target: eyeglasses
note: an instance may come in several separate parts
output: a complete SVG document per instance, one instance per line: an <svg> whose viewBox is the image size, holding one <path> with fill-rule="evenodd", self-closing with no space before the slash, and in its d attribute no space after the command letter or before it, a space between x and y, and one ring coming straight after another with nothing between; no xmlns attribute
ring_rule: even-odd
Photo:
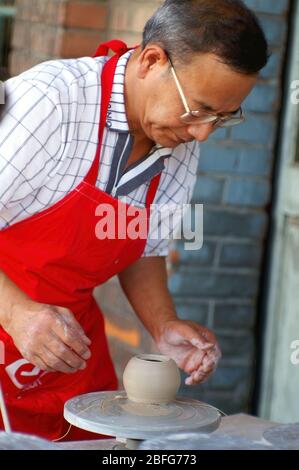
<svg viewBox="0 0 299 470"><path fill-rule="evenodd" d="M178 78L171 60L168 58L172 73L179 93L184 107L186 112L179 117L184 123L191 124L204 124L213 123L215 127L231 127L243 123L245 120L245 116L243 111L241 107L234 113L224 115L212 113L207 112L203 110L195 110L193 111L190 109L186 99L181 85Z"/></svg>

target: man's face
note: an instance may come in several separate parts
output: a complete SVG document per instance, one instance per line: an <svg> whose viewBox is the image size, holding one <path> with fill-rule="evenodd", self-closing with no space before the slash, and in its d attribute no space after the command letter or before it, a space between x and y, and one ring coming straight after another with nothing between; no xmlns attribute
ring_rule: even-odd
<svg viewBox="0 0 299 470"><path fill-rule="evenodd" d="M184 142L195 140L202 142L208 139L209 135L218 128L212 123L205 124L199 123L185 124L179 117L186 112L170 68L167 57L163 54L154 58L151 54L145 55L141 76L143 80L143 89L142 94L139 98L140 106L140 122L144 132L153 141L165 147L173 148ZM257 75L244 75L233 70L219 61L218 57L213 54L207 53L205 54L195 55L191 62L186 65L174 64L175 69L189 107L192 111L199 110L208 112L225 114L234 112L239 109L242 103L257 82Z"/></svg>

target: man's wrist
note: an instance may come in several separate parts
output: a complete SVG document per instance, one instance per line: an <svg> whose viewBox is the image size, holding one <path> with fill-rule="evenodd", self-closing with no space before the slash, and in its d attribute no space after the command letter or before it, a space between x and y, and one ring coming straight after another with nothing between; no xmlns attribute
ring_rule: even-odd
<svg viewBox="0 0 299 470"><path fill-rule="evenodd" d="M157 344L159 342L161 337L164 333L165 329L169 323L173 322L178 320L178 317L175 311L171 309L167 309L162 312L160 312L160 317L153 327L151 333L152 337Z"/></svg>

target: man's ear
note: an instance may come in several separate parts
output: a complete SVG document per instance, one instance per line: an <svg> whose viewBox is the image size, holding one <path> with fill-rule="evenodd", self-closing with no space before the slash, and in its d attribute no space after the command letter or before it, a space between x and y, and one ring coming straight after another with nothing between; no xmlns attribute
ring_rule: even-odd
<svg viewBox="0 0 299 470"><path fill-rule="evenodd" d="M137 73L139 78L143 79L147 76L149 72L154 71L156 67L160 67L165 65L168 61L168 58L164 50L158 45L150 45L145 48L141 53L138 58L137 69Z"/></svg>

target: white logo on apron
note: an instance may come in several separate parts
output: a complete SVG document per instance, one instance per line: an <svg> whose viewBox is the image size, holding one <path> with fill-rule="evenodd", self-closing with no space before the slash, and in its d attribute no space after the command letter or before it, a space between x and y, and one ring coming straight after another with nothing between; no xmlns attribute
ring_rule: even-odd
<svg viewBox="0 0 299 470"><path fill-rule="evenodd" d="M21 384L17 378L17 373L21 367L22 367L26 364L30 364L30 362L25 359L19 359L5 368L6 371L12 381L17 388L22 389L28 386L29 384L27 383ZM33 377L39 375L41 371L38 367L31 364L33 368L31 371L26 370L19 372L19 375L23 377Z"/></svg>

